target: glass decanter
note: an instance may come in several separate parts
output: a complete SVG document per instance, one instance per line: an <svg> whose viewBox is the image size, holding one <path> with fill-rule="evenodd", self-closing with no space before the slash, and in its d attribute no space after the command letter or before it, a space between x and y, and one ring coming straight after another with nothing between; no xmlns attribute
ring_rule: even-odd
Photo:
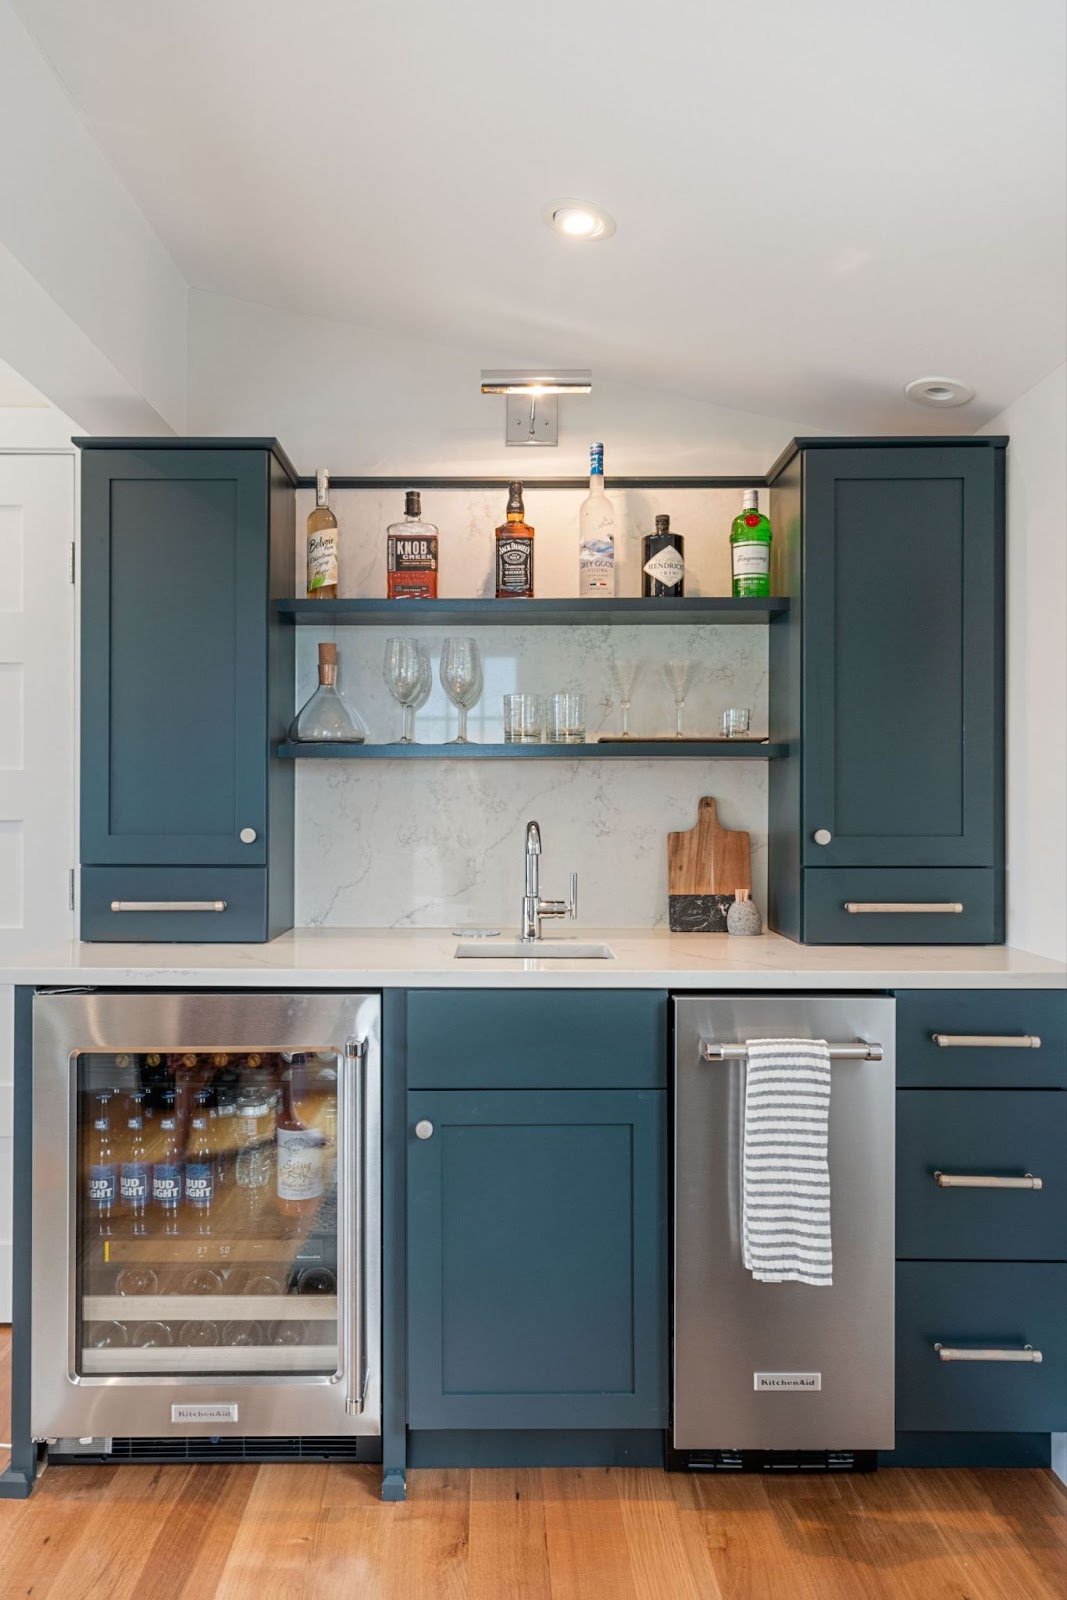
<svg viewBox="0 0 1067 1600"><path fill-rule="evenodd" d="M337 647L335 643L320 643L318 647L319 686L290 725L289 738L291 742L340 742L365 743L368 731L357 713L349 708L336 687Z"/></svg>

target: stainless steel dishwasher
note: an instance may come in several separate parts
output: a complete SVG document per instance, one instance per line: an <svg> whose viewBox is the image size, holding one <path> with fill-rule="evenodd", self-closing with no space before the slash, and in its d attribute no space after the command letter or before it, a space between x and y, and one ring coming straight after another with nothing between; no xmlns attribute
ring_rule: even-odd
<svg viewBox="0 0 1067 1600"><path fill-rule="evenodd" d="M858 1466L856 1455L894 1445L894 1179L895 1001L880 996L796 996L720 998L690 997L675 1000L674 1131L673 1446L673 1466L786 1465L789 1453L806 1453L796 1465ZM831 1045L829 1140L833 1286L757 1282L741 1263L741 1190L746 1042L761 1038L819 1038ZM742 1452L787 1453L781 1460L744 1458Z"/></svg>

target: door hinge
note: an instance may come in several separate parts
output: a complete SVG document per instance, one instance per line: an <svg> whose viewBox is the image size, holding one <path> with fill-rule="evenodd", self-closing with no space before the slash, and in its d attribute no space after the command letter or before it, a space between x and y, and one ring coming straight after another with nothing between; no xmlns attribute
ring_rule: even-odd
<svg viewBox="0 0 1067 1600"><path fill-rule="evenodd" d="M359 1059L366 1055L368 1045L367 1038L350 1037L345 1044L344 1053L347 1059Z"/></svg>
<svg viewBox="0 0 1067 1600"><path fill-rule="evenodd" d="M72 867L68 872L68 909L72 911L75 909L75 869Z"/></svg>
<svg viewBox="0 0 1067 1600"><path fill-rule="evenodd" d="M72 585L76 583L76 544L72 540L69 545L69 580Z"/></svg>

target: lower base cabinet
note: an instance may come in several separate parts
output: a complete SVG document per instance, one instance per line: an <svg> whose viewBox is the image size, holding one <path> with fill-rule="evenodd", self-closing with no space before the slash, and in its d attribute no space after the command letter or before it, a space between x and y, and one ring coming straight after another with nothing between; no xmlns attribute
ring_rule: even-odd
<svg viewBox="0 0 1067 1600"><path fill-rule="evenodd" d="M408 1422L413 1429L663 1429L667 1422L666 1094L661 1090L411 1090L408 1095Z"/></svg>

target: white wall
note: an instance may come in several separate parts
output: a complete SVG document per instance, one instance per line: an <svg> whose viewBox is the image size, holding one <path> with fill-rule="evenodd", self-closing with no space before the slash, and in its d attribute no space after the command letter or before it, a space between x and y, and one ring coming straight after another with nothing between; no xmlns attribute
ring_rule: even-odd
<svg viewBox="0 0 1067 1600"><path fill-rule="evenodd" d="M1008 942L1014 946L1067 961L1067 366L1061 366L979 431L1010 436L1007 475L1007 878Z"/></svg>
<svg viewBox="0 0 1067 1600"><path fill-rule="evenodd" d="M0 0L0 231L0 352L62 408L98 433L124 418L127 429L152 433L183 428L185 418L187 286L165 249L77 114L62 85L8 1Z"/></svg>

